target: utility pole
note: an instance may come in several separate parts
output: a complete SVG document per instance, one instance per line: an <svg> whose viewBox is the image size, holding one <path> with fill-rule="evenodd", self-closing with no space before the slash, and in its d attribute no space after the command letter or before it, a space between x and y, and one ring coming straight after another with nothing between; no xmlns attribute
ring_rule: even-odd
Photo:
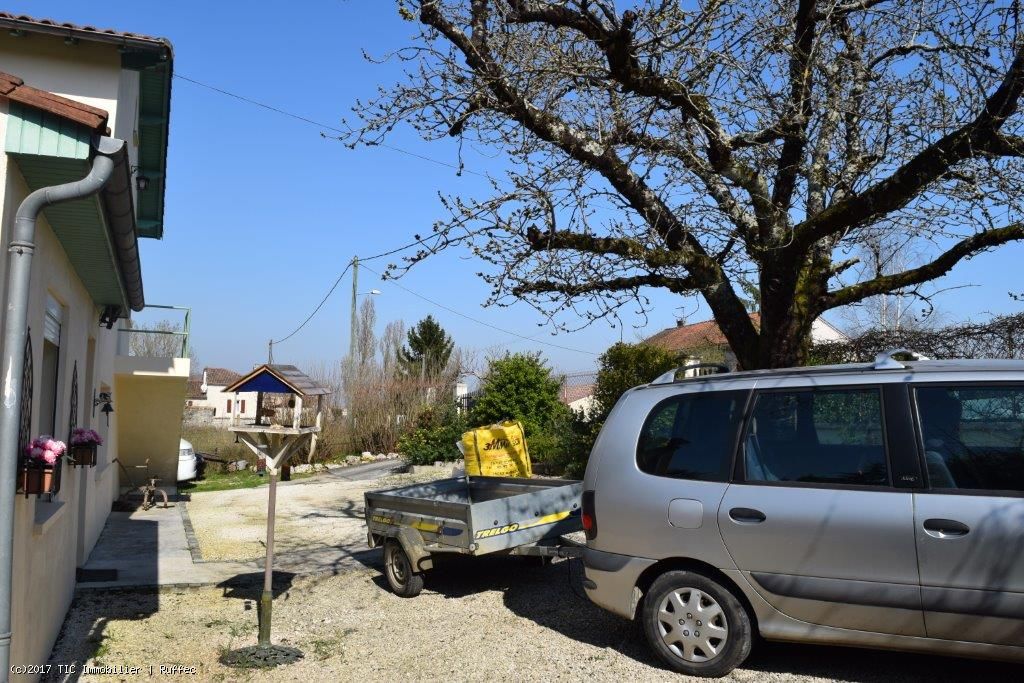
<svg viewBox="0 0 1024 683"><path fill-rule="evenodd" d="M355 367L356 361L357 330L358 322L357 314L358 270L358 266L359 262L358 257L353 257L352 262L352 285L351 308L350 333L350 340L349 351L350 361Z"/></svg>

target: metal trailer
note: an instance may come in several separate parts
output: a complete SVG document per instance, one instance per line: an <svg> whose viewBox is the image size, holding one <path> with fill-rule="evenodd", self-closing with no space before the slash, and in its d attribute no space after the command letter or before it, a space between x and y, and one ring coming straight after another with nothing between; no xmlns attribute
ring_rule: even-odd
<svg viewBox="0 0 1024 683"><path fill-rule="evenodd" d="M423 572L432 568L434 556L441 553L476 555L502 553L547 558L580 556L582 546L561 536L582 530L581 511L582 482L556 479L533 479L490 477L460 477L365 493L365 514L370 548L384 545L385 575L395 594L407 597L417 596L423 587Z"/></svg>

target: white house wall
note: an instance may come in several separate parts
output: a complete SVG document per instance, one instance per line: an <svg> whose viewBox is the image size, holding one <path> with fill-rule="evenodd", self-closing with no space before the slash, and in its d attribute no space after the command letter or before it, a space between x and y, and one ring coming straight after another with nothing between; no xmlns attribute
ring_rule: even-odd
<svg viewBox="0 0 1024 683"><path fill-rule="evenodd" d="M98 391L114 388L114 359L117 333L98 326L98 310L71 265L60 242L43 216L37 222L36 245L30 284L29 321L32 343L34 397L32 415L32 436L39 435L44 310L48 294L60 302L64 309L59 362L57 401L57 439L67 439L73 370L78 363L78 426L93 426L104 438L95 468L73 468L65 463L60 490L49 503L45 498L18 496L15 509L15 530L12 663L38 663L46 660L72 598L76 570L94 546L117 494L117 465L111 462L117 452L116 425L117 413L112 414L109 427L101 412L92 417L92 396L86 394L90 384ZM7 283L7 253L16 208L29 192L15 165L10 163L6 155L0 154L0 177L4 177L0 272L0 281ZM95 338L94 378L87 378L89 337ZM5 133L6 114L0 116L0 137Z"/></svg>
<svg viewBox="0 0 1024 683"><path fill-rule="evenodd" d="M849 337L833 326L822 319L818 318L812 323L811 336L813 342L816 343L842 341L847 341Z"/></svg>
<svg viewBox="0 0 1024 683"><path fill-rule="evenodd" d="M211 418L214 424L222 423L229 424L233 418L242 421L254 420L256 416L257 392L227 393L223 391L226 386L209 385L205 398L190 398L186 400L186 405L194 409L199 408L212 409L216 411ZM239 401L245 401L245 411L239 410ZM229 412L227 404L230 399L232 406Z"/></svg>
<svg viewBox="0 0 1024 683"><path fill-rule="evenodd" d="M91 386L98 391L114 389L114 366L117 332L98 327L98 311L44 216L38 220L29 299L29 322L33 346L34 388L32 436L39 434L39 401L42 367L43 323L47 294L58 300L65 309L60 348L56 438L67 439L73 369L78 364L78 426L92 426L104 437L95 468L74 468L65 463L60 491L52 499L18 496L15 509L12 664L39 664L46 661L73 596L77 568L95 545L117 493L117 464L112 462L117 453L117 394L113 396L114 411L109 422L99 410L93 418ZM118 121L117 100L120 92L131 92L132 78L123 78L117 48L83 43L67 47L60 38L33 35L15 39L4 32L0 36L0 70L22 78L27 84L108 110L112 129L123 134L127 126L130 158L138 158L132 133L134 113L124 122ZM16 210L28 191L18 169L8 156L0 151L0 301L6 301L7 257ZM8 102L0 98L0 142L6 138ZM89 338L95 339L94 378L87 377ZM37 677L14 676L11 680L33 680ZM0 326L5 315L0 305Z"/></svg>

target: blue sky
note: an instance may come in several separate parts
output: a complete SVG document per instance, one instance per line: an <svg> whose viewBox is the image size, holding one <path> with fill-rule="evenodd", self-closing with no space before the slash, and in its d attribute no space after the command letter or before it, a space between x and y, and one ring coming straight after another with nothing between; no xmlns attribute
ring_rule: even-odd
<svg viewBox="0 0 1024 683"><path fill-rule="evenodd" d="M427 234L442 212L437 193L485 193L483 179L383 148L351 150L320 135L319 129L176 79L173 88L164 240L143 240L142 253L147 303L192 306L193 343L203 364L244 369L266 358L266 340L287 335L316 305L352 256L378 253L409 242L416 233ZM400 20L392 0L308 0L303 3L208 1L82 3L74 0L6 3L6 11L168 37L175 46L175 73L335 126L358 98L372 97L378 84L395 80L396 66L366 63L361 50L379 54L408 43L413 27ZM403 286L483 322L588 353L557 349L512 337L438 308L363 270L359 290L381 289L376 301L379 325L400 318L410 325L430 312L449 330L458 345L478 349L540 350L561 371L593 368L596 356L621 335L602 322L582 332L551 337L540 316L523 304L509 309L482 309L489 288L473 274L481 269L463 252L451 251L426 260L401 280ZM940 296L938 303L948 319L958 319L1019 310L1006 291L1024 289L1017 274L1024 248L1018 244L959 265L940 286L977 285ZM351 282L346 279L314 320L301 333L275 348L275 360L302 364L340 359L347 346ZM656 294L656 309L643 331L627 326L622 335L629 341L671 325L679 314L696 321L709 317L697 301ZM457 162L452 142L423 143L409 130L397 131L390 143L446 162ZM468 156L469 168L487 160ZM380 272L385 260L370 265Z"/></svg>

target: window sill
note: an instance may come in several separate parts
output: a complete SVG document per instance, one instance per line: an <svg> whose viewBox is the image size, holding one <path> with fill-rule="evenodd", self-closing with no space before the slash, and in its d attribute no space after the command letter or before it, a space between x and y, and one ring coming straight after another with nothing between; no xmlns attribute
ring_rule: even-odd
<svg viewBox="0 0 1024 683"><path fill-rule="evenodd" d="M44 535L56 522L64 513L66 505L63 501L58 501L48 502L36 501L33 530L33 535Z"/></svg>

